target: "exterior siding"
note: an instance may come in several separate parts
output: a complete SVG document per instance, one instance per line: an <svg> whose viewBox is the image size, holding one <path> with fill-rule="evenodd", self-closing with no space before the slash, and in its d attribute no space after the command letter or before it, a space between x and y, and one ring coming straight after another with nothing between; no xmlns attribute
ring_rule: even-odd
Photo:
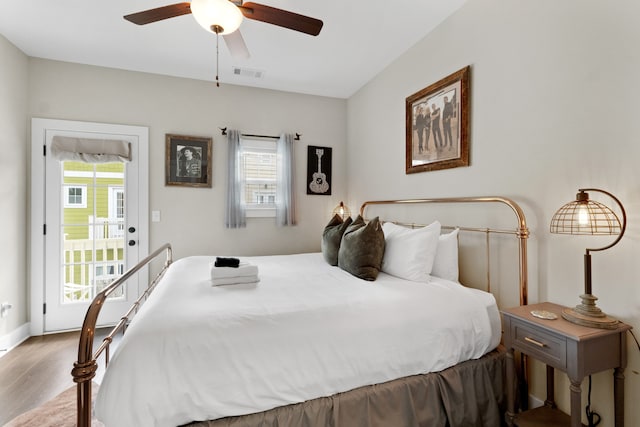
<svg viewBox="0 0 640 427"><path fill-rule="evenodd" d="M95 207L93 198L87 197L87 206L82 208L76 207L71 207L63 208L63 222L67 239L89 239L89 217L93 216L97 218L109 218L109 189L113 187L124 187L124 164L120 163L95 164L97 177L95 185ZM66 176L66 173L70 171L87 173L87 175L92 174L94 165L77 162L65 162L64 168L65 172L64 185L78 185L84 187L90 194L94 189L93 177L84 177ZM113 174L123 174L120 178L110 176ZM108 178L100 175L106 173L110 174Z"/></svg>

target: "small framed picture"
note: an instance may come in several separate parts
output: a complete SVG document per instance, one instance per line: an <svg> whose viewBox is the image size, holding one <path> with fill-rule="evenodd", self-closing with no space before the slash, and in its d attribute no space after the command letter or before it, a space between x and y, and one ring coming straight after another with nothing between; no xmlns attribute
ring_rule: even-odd
<svg viewBox="0 0 640 427"><path fill-rule="evenodd" d="M165 186L174 185L196 187L212 187L212 138L206 137L200 137L166 134Z"/></svg>
<svg viewBox="0 0 640 427"><path fill-rule="evenodd" d="M445 169L469 165L469 75L470 67L468 66L406 98L406 174L412 173Z"/></svg>
<svg viewBox="0 0 640 427"><path fill-rule="evenodd" d="M308 146L307 149L307 195L331 195L332 171L332 147Z"/></svg>

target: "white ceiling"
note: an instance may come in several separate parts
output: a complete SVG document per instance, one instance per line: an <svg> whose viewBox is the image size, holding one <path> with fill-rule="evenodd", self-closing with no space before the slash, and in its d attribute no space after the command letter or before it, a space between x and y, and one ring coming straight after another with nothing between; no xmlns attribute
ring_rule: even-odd
<svg viewBox="0 0 640 427"><path fill-rule="evenodd" d="M256 87L341 98L348 98L373 77L461 6L467 0L259 0L255 2L324 20L322 31L315 37L245 18L239 29L252 57L238 61L230 56L222 38L220 38L219 74L221 83ZM4 0L0 8L0 33L29 56L64 61L196 79L214 81L216 73L216 37L199 26L192 16L186 15L138 27L122 19L123 15L179 2L175 0ZM262 79L232 75L233 66L264 72Z"/></svg>

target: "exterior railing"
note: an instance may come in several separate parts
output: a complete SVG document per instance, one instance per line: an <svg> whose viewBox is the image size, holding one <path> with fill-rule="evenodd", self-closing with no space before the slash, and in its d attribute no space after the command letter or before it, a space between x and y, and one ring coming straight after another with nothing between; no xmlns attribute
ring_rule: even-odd
<svg viewBox="0 0 640 427"><path fill-rule="evenodd" d="M118 266L123 263L123 259L125 242L123 238L103 238L99 239L65 239L63 243L64 277L65 275L64 293L65 301L88 301L98 292L120 275L122 269ZM97 273L96 266L103 266L101 275ZM109 274L108 267L112 267L113 272Z"/></svg>

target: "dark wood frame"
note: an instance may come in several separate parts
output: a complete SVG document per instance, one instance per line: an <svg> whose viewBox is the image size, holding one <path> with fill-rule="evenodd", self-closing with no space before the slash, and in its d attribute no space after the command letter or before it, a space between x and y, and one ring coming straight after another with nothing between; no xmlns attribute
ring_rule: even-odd
<svg viewBox="0 0 640 427"><path fill-rule="evenodd" d="M413 173L459 167L469 165L469 119L470 65L415 93L406 98L406 174ZM416 111L423 104L428 107L432 104L436 103L444 107L444 98L451 90L456 90L454 99L448 101L454 103L453 108L456 126L451 131L456 131L452 143L450 154L436 148L429 150L429 141L433 138L435 146L435 137L433 133L433 125L427 132L426 144L419 153L422 159L416 159L415 149L419 144L415 127ZM439 107L440 111L439 123L442 123L442 115L444 108ZM440 133L440 145L444 142ZM440 126L442 132L445 126Z"/></svg>
<svg viewBox="0 0 640 427"><path fill-rule="evenodd" d="M165 163L165 185L169 186L212 187L212 137L199 137L170 134L166 134ZM198 176L182 176L178 170L178 152L185 147L191 147L200 155L200 167Z"/></svg>

